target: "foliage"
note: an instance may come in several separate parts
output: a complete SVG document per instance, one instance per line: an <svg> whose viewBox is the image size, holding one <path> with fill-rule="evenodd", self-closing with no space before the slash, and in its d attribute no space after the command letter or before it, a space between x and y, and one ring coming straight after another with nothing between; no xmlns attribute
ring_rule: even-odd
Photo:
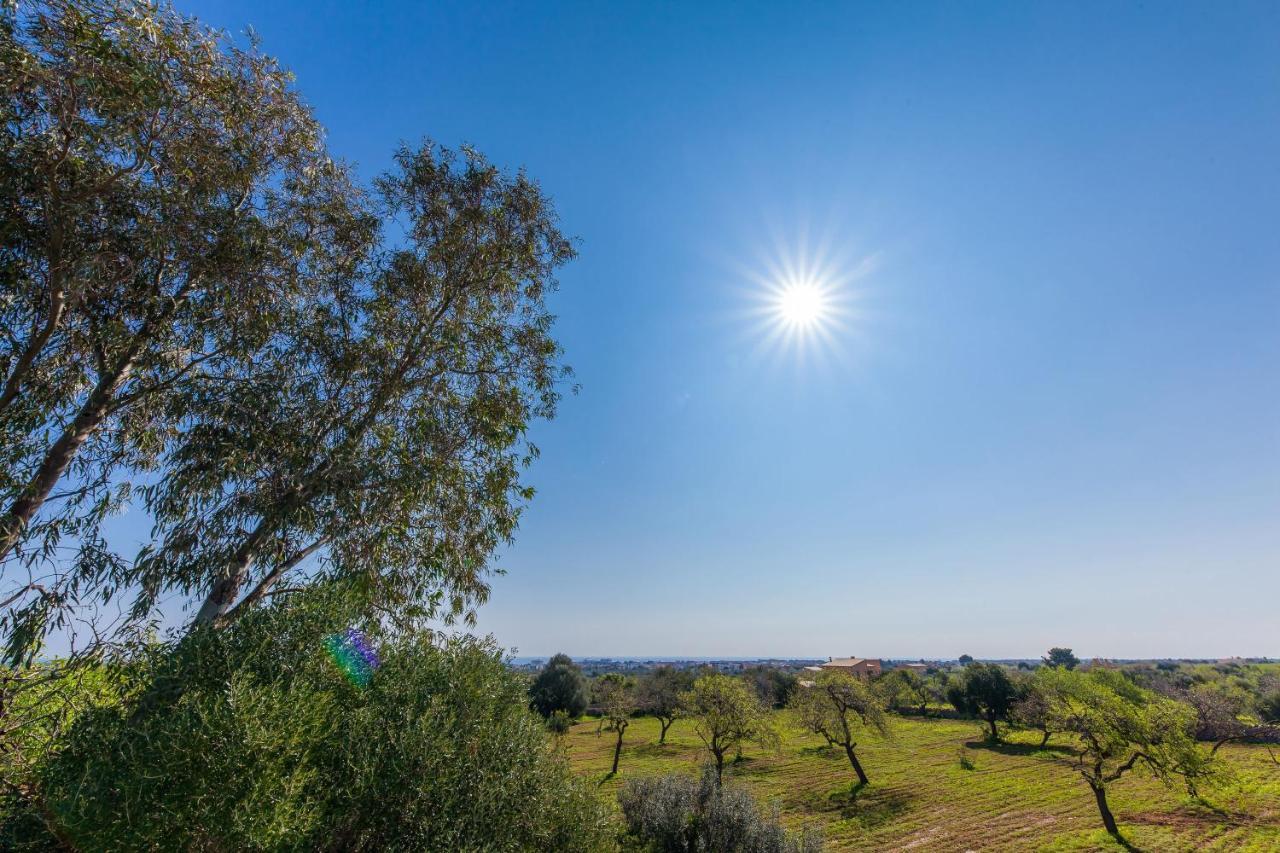
<svg viewBox="0 0 1280 853"><path fill-rule="evenodd" d="M777 736L767 711L754 693L741 680L720 674L710 674L698 677L691 689L682 696L683 715L692 719L696 731L706 748L712 755L717 783L722 781L725 755L732 749L740 749L746 742L754 742L763 746L777 745Z"/></svg>
<svg viewBox="0 0 1280 853"><path fill-rule="evenodd" d="M6 830L0 837L0 849L12 849L12 835L56 835L57 823L50 820L38 783L38 770L55 754L67 732L83 715L92 713L95 708L119 703L127 686L117 666L79 662L69 666L62 660L0 670L0 784L0 823Z"/></svg>
<svg viewBox="0 0 1280 853"><path fill-rule="evenodd" d="M184 426L160 483L145 493L162 541L138 561L147 588L175 587L185 594L204 594L196 623L222 624L260 601L318 551L329 576L359 578L370 599L403 620L412 616L472 616L471 606L486 599L485 565L496 546L511 539L523 503L533 495L519 478L536 451L525 438L531 419L553 416L563 371L544 300L555 269L573 255L538 187L522 175L506 176L471 149L457 155L429 144L399 151L396 169L379 179L377 196L388 222L404 226L384 247L370 246L369 261L353 274L328 281L331 297L306 305L277 333L276 346L256 359L250 371L225 377L235 393L195 399L180 412Z"/></svg>
<svg viewBox="0 0 1280 853"><path fill-rule="evenodd" d="M963 654L959 656L958 660L961 665L966 666L974 661L973 657L967 654Z"/></svg>
<svg viewBox="0 0 1280 853"><path fill-rule="evenodd" d="M819 674L813 686L799 688L792 697L792 706L803 723L816 733L823 735L828 743L842 747L861 784L866 786L868 778L856 754L857 743L855 733L859 727L873 730L884 736L888 731L883 699L879 692L863 680L847 672L824 672Z"/></svg>
<svg viewBox="0 0 1280 853"><path fill-rule="evenodd" d="M562 736L568 732L572 726L573 720L565 710L556 710L546 720L547 729L555 735Z"/></svg>
<svg viewBox="0 0 1280 853"><path fill-rule="evenodd" d="M526 436L532 421L553 416L566 375L545 302L558 268L575 254L541 189L523 174L505 174L472 150L451 151L428 143L398 151L395 167L364 191L324 151L320 129L272 59L236 45L167 8L135 0L47 0L6 19L0 38L9 115L0 178L6 185L4 270L13 294L1 304L0 391L0 556L30 568L33 580L9 591L25 604L4 625L16 661L74 607L102 601L124 588L140 591L129 615L145 623L161 595L197 604L195 624L221 627L298 579L353 578L366 601L403 625L428 617L468 618L487 596L486 567L495 547L510 540L531 489L520 478L537 451ZM141 502L156 524L156 540L130 562L108 551L96 531L102 516L129 496L108 486L146 470ZM53 552L69 536L80 542L80 557L69 562ZM54 576L38 584L40 565Z"/></svg>
<svg viewBox="0 0 1280 853"><path fill-rule="evenodd" d="M344 679L323 652L323 637L340 629L353 614L338 614L330 601L308 600L256 611L223 632L200 630L178 644L154 648L134 662L132 672L147 687L161 681L183 685L177 693L140 692L141 698L82 715L69 733L63 750L40 770L41 793L63 836L80 849L296 849L300 850L533 849L592 849L604 844L605 821L595 802L551 752L542 722L524 708L523 688L493 645L465 638L434 645L416 635L384 637L381 665L364 689Z"/></svg>
<svg viewBox="0 0 1280 853"><path fill-rule="evenodd" d="M598 679L598 695L606 730L617 734L611 773L616 773L622 748L624 734L636 709L636 702L634 692L634 682L626 676L616 673L609 673Z"/></svg>
<svg viewBox="0 0 1280 853"><path fill-rule="evenodd" d="M821 835L807 829L793 836L785 832L775 812L772 816L763 816L749 794L742 790L719 785L714 769L706 766L699 781L678 773L629 781L619 793L618 797L628 832L652 850L664 853L696 853L700 851L725 851L729 853L811 853L822 849Z"/></svg>
<svg viewBox="0 0 1280 853"><path fill-rule="evenodd" d="M745 668L739 675L752 685L761 701L766 707L781 708L786 706L798 684L799 679L795 674L772 666L758 665Z"/></svg>
<svg viewBox="0 0 1280 853"><path fill-rule="evenodd" d="M543 716L550 717L555 711L563 711L573 718L580 716L586 709L590 701L590 685L580 669L567 655L560 653L552 657L533 681L528 690L531 707Z"/></svg>
<svg viewBox="0 0 1280 853"><path fill-rule="evenodd" d="M993 742L1000 740L996 722L1008 719L1014 702L1018 697L1018 690L1004 668L996 664L970 663L959 678L948 687L948 699L960 712L979 716L988 723L988 738Z"/></svg>
<svg viewBox="0 0 1280 853"><path fill-rule="evenodd" d="M887 673L877 682L891 710L899 710L904 706L911 704L916 706L919 714L923 716L926 712L929 701L934 697L927 679L914 670L899 667Z"/></svg>
<svg viewBox="0 0 1280 853"><path fill-rule="evenodd" d="M1048 652L1045 658L1041 659L1044 665L1052 667L1063 667L1067 669L1075 669L1080 663L1079 658L1074 655L1071 648L1053 647Z"/></svg>
<svg viewBox="0 0 1280 853"><path fill-rule="evenodd" d="M1017 725L1027 728L1038 730L1042 736L1040 743L1041 748L1047 744L1053 733L1050 723L1048 702L1045 691L1038 686L1038 682L1044 679L1045 668L1040 668L1020 692L1019 696L1010 709L1010 721Z"/></svg>
<svg viewBox="0 0 1280 853"><path fill-rule="evenodd" d="M1036 682L1046 701L1048 725L1055 730L1070 732L1079 739L1075 766L1094 793L1106 829L1114 835L1119 832L1106 800L1108 786L1136 767L1142 767L1164 782L1177 775L1191 783L1214 770L1210 757L1197 746L1194 736L1195 714L1192 708L1137 686L1116 671L1099 669L1084 673L1056 667L1045 669Z"/></svg>
<svg viewBox="0 0 1280 853"><path fill-rule="evenodd" d="M50 628L65 627L75 611L112 597L129 580L127 563L108 550L99 532L100 521L129 496L129 476L155 467L172 438L174 401L194 395L210 375L251 363L293 304L315 299L325 277L341 273L369 230L369 220L343 169L328 158L319 126L291 86L291 75L252 45L246 49L164 6L133 0L37 0L0 13L0 81L4 118L0 154L0 273L5 283L0 315L0 559L7 581L5 630L13 662L30 655Z"/></svg>
<svg viewBox="0 0 1280 853"><path fill-rule="evenodd" d="M652 670L641 679L637 686L637 706L640 711L658 719L660 723L659 743L664 743L668 730L681 711L681 695L691 687L694 679L693 674L686 669L678 669L669 665L663 665Z"/></svg>

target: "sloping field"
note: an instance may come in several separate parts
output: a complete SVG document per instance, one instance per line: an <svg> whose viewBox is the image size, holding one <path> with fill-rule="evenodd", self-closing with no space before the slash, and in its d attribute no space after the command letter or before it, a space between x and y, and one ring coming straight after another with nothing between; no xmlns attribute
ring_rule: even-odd
<svg viewBox="0 0 1280 853"><path fill-rule="evenodd" d="M743 785L764 801L776 802L787 825L819 825L832 850L1032 850L1077 851L1122 849L1103 832L1092 794L1053 741L1045 751L1038 748L1039 735L1017 733L1010 745L987 747L975 722L895 718L892 739L864 738L858 752L872 784L851 797L852 772L842 751L825 748L824 741L795 727L786 713L778 713L783 745L776 753L750 747L726 775L729 784ZM1203 803L1189 799L1184 789L1169 789L1145 775L1134 773L1115 784L1109 800L1130 846L1145 851L1280 851L1280 767L1263 747L1229 745L1220 749L1235 778L1202 787ZM618 777L607 778L614 740L612 733L596 734L596 721L578 723L564 739L563 747L576 771L598 782L601 797L616 805L616 789L628 778L672 772L696 773L702 758L699 741L690 723L677 720L663 746L657 746L658 723L645 717L628 727Z"/></svg>

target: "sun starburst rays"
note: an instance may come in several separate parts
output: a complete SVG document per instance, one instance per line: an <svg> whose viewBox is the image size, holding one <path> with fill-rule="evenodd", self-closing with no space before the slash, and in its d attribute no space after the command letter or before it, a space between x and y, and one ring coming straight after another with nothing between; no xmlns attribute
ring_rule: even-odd
<svg viewBox="0 0 1280 853"><path fill-rule="evenodd" d="M765 356L772 359L788 356L800 362L816 361L826 363L845 360L862 332L859 281L872 270L873 258L851 260L830 251L828 242L813 247L802 239L797 246L777 244L772 256L760 260L753 270L745 271L751 289L748 295L752 334Z"/></svg>

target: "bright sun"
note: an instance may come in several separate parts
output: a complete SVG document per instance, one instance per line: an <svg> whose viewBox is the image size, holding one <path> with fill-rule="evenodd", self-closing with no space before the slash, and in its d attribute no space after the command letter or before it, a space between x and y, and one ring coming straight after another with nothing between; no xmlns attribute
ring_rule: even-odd
<svg viewBox="0 0 1280 853"><path fill-rule="evenodd" d="M777 311L784 324L795 329L807 328L821 323L828 311L826 296L820 287L810 282L791 282L777 293Z"/></svg>
<svg viewBox="0 0 1280 853"><path fill-rule="evenodd" d="M848 255L845 250L832 254L832 238L823 237L813 247L805 236L795 248L778 241L771 254L760 257L755 265L742 267L743 276L753 285L747 296L750 305L743 314L750 318L752 335L758 335L761 352L776 355L790 353L800 363L834 362L846 358L854 347L861 347L863 312L861 279L873 270L874 256L859 258Z"/></svg>

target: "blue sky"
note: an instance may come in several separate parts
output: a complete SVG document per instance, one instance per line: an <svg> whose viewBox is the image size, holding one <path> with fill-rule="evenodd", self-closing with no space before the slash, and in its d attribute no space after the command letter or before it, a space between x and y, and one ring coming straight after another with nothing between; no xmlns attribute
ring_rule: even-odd
<svg viewBox="0 0 1280 853"><path fill-rule="evenodd" d="M552 197L582 256L564 271L553 308L581 389L536 436L544 457L529 474L538 491L479 623L521 654L716 655L1030 656L1064 644L1087 656L1280 654L1280 236L1280 5L1258 4L353 3L349 2L182 2L206 22L237 31L251 24L287 66L329 130L331 148L370 176L386 167L399 140L469 141L503 165L528 168ZM757 310L768 272L785 263L823 266L845 312L825 335L778 347Z"/></svg>

